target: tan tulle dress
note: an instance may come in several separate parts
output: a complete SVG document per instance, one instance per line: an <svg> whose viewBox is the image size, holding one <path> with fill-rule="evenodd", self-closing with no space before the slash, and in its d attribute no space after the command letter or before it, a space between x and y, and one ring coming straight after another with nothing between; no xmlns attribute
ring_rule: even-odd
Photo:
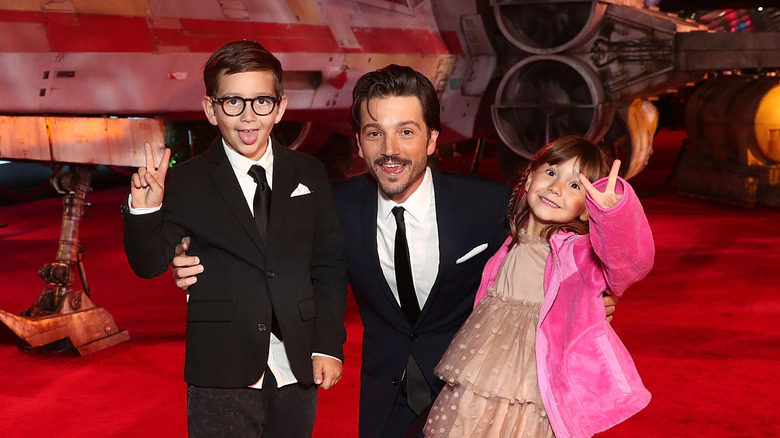
<svg viewBox="0 0 780 438"><path fill-rule="evenodd" d="M495 283L474 310L455 337L434 371L447 383L432 407L424 431L427 437L554 437L542 403L537 378L535 347L536 329L543 297L543 275L550 244L545 240L522 233L518 244L511 248L499 269Z"/></svg>

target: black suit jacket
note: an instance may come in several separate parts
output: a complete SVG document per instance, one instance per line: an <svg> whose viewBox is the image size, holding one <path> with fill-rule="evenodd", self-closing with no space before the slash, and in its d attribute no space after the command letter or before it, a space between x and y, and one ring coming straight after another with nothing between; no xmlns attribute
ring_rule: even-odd
<svg viewBox="0 0 780 438"><path fill-rule="evenodd" d="M380 437L390 414L409 355L413 355L432 389L437 393L444 384L432 372L457 331L470 313L485 263L496 251L506 235L505 214L510 188L500 183L465 175L446 173L433 170L433 177L439 238L440 264L435 283L415 325L411 325L392 294L379 264L376 241L378 196L376 183L369 175L364 174L334 185L333 192L346 244L345 251L350 285L357 301L364 328L362 357L359 430L361 438ZM483 243L489 244L484 251L461 263L456 261Z"/></svg>
<svg viewBox="0 0 780 438"><path fill-rule="evenodd" d="M271 209L269 220L267 248L263 248L252 215L224 150L221 138L217 138L207 152L171 169L167 178L163 207L158 213L135 216L123 209L125 251L134 273L146 279L165 273L182 236L191 236L189 255L198 255L205 269L191 289L187 309L185 380L190 384L207 387L245 387L256 382L265 368L269 346L272 307L278 319L294 375L303 384L313 384L311 353L317 352L343 359L342 347L347 337L343 322L347 282L342 250L342 238L324 166L316 159L273 144L274 161ZM299 183L309 187L310 194L290 197Z"/></svg>

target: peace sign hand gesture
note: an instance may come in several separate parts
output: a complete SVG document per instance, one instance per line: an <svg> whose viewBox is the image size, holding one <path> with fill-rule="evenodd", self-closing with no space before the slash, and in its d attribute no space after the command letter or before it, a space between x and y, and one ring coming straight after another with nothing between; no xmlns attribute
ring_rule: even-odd
<svg viewBox="0 0 780 438"><path fill-rule="evenodd" d="M162 156L160 160L159 165L155 165L153 152L150 142L144 143L146 166L139 167L137 173L134 173L131 178L131 191L133 208L144 208L157 207L161 205L163 200L165 177L167 173L170 158L171 150L165 147Z"/></svg>
<svg viewBox="0 0 780 438"><path fill-rule="evenodd" d="M622 194L615 193L615 189L618 175L621 163L620 160L615 160L610 171L606 187L604 192L601 192L592 185L584 174L580 173L578 177L581 183L585 188L587 192L596 203L602 207L607 208L615 206L622 197Z"/></svg>

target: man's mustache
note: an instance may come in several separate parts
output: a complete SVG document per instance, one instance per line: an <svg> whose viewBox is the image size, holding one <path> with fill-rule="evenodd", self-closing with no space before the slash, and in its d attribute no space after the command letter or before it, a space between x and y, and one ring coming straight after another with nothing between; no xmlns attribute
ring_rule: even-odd
<svg viewBox="0 0 780 438"><path fill-rule="evenodd" d="M406 165L410 165L412 164L411 160L402 159L395 157L381 157L374 160L374 164L378 166L384 166L389 164Z"/></svg>

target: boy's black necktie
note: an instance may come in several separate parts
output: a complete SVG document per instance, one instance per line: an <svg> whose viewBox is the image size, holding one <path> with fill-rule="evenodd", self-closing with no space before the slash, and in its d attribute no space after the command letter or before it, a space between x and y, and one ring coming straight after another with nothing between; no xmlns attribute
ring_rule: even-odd
<svg viewBox="0 0 780 438"><path fill-rule="evenodd" d="M259 165L253 165L249 170L248 174L256 181L257 187L253 201L254 217L255 223L261 236L261 242L264 248L267 242L267 234L268 220L270 212L271 194L271 190L267 183L265 171L263 167ZM272 321L271 328L272 332L280 341L283 340L282 335L275 314L272 308Z"/></svg>
<svg viewBox="0 0 780 438"><path fill-rule="evenodd" d="M407 242L403 207L396 207L391 209L396 221L397 228L395 238L395 255L394 260L397 288L402 309L413 327L420 313L420 309L416 294L412 275L409 251ZM402 389L405 393L409 407L419 416L432 402L431 390L413 356L410 355L407 361L407 366L402 382Z"/></svg>
<svg viewBox="0 0 780 438"><path fill-rule="evenodd" d="M257 165L253 165L249 170L248 174L254 179L257 184L257 188L255 194L253 202L254 216L255 223L260 234L262 244L265 248L267 237L267 233L268 219L270 211L271 191L267 183L264 167Z"/></svg>

